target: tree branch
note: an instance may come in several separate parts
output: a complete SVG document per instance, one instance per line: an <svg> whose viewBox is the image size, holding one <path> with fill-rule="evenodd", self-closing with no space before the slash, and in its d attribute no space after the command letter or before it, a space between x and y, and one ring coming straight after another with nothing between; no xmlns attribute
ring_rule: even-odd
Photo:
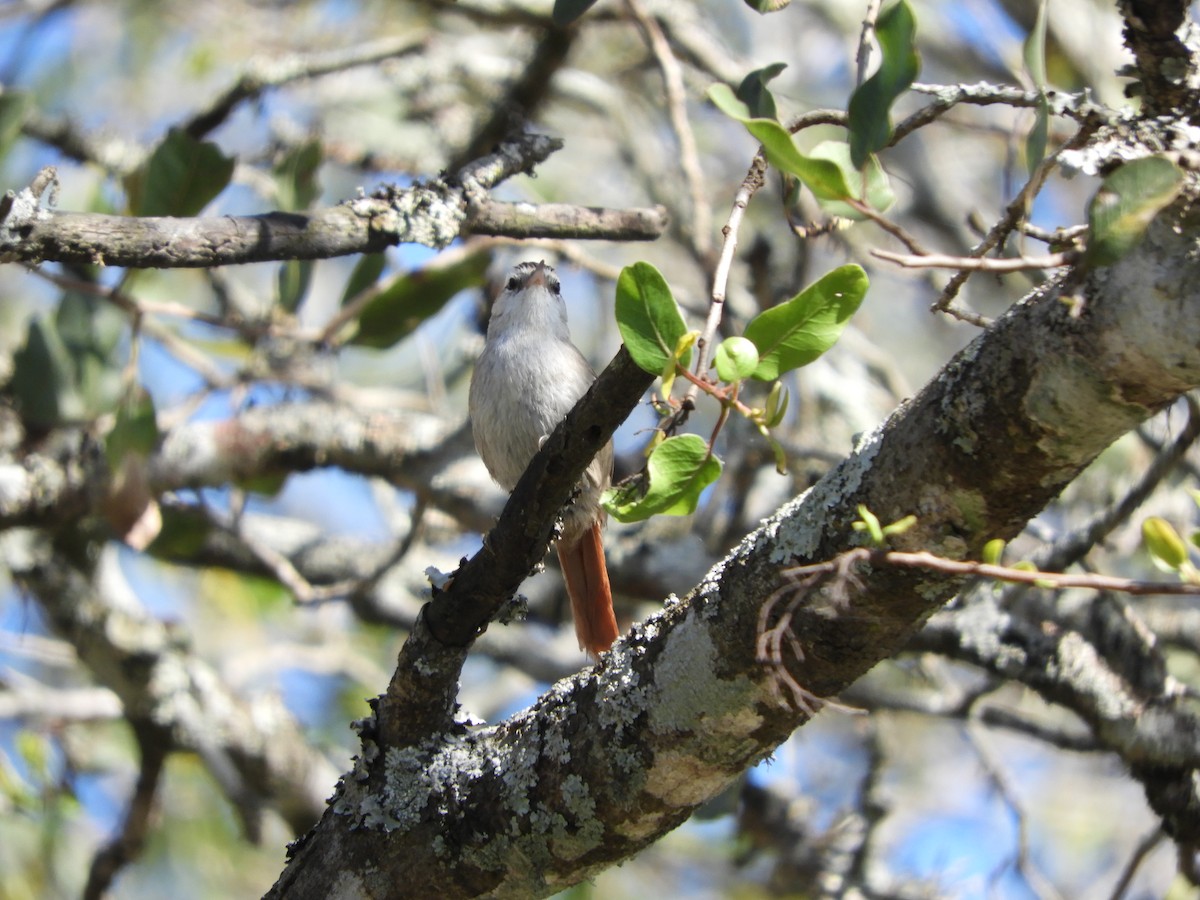
<svg viewBox="0 0 1200 900"><path fill-rule="evenodd" d="M493 207L485 192L511 176L529 171L563 145L559 140L540 135L526 135L506 141L495 152L461 169L454 178L439 178L407 188L384 186L370 195L303 213L272 212L258 215L198 218L130 217L46 210L30 188L16 194L11 210L0 221L0 260L35 263L47 261L147 268L193 268L282 260L322 259L358 253L378 252L399 243L417 243L441 249L459 236L473 233L530 235L533 210L516 213L507 206ZM661 210L613 211L561 206L554 211L558 224L539 230L539 236L629 240L657 238L667 224ZM480 231L472 226L473 216L479 216Z"/></svg>

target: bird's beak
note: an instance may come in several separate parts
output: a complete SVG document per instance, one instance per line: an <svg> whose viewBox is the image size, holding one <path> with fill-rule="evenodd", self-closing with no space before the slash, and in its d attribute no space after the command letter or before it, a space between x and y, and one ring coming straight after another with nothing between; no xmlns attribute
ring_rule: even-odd
<svg viewBox="0 0 1200 900"><path fill-rule="evenodd" d="M526 287L541 286L546 287L546 276L544 261L538 263L527 278Z"/></svg>

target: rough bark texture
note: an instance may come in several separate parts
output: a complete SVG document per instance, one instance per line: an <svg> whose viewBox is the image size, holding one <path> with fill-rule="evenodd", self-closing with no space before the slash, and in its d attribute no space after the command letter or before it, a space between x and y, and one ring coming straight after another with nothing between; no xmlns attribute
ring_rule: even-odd
<svg viewBox="0 0 1200 900"><path fill-rule="evenodd" d="M988 539L1012 537L1111 442L1200 382L1200 264L1194 255L1195 229L1187 216L1175 210L1161 216L1138 249L1113 267L1062 279L1016 306L961 353L911 402L903 406L820 483L753 532L687 596L637 627L595 666L557 684L531 708L493 727L455 726L411 746L380 744L373 721L364 722L362 754L354 771L344 777L323 820L298 847L271 896L306 897L350 896L529 897L549 895L634 854L677 825L806 721L804 694L788 692L791 683L818 697L834 696L882 659L898 651L960 585L960 580L930 572L875 569L781 593L781 570L789 565L830 558L862 540L851 527L861 503L886 522L914 513L919 523L894 543L951 557L975 556ZM1165 820L1182 837L1196 833L1195 778L1171 780L1176 815ZM775 665L757 659L758 639L787 613L793 639ZM1144 768L1163 763L1152 740L1144 749ZM1074 317L1065 295L1083 297L1082 313Z"/></svg>
<svg viewBox="0 0 1200 900"><path fill-rule="evenodd" d="M560 140L532 134L511 138L488 155L460 168L453 177L442 177L407 188L387 187L332 207L300 213L273 212L260 215L195 218L171 217L136 217L53 211L40 206L45 184L20 191L0 211L0 259L9 262L56 262L149 268L195 268L279 260L325 259L352 254L377 252L401 243L417 243L441 249L459 237L474 233L526 237L531 234L529 207L492 201L486 191L515 174L528 171L562 146ZM661 235L668 222L662 209L604 210L557 205L538 235L590 239L651 240ZM46 169L38 180L51 181L54 170Z"/></svg>

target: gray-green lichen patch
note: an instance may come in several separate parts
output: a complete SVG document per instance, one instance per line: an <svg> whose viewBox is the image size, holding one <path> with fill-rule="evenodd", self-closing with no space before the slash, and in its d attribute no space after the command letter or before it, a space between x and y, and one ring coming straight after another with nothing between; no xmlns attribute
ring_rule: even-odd
<svg viewBox="0 0 1200 900"><path fill-rule="evenodd" d="M649 707L651 730L656 733L671 732L679 733L695 731L699 726L709 735L723 733L745 735L757 726L757 715L747 711L753 708L751 697L756 691L756 685L743 675L728 680L717 677L717 651L707 627L690 613L669 635L655 665L655 695ZM752 724L744 719L747 715L756 720Z"/></svg>
<svg viewBox="0 0 1200 900"><path fill-rule="evenodd" d="M865 435L859 442L854 452L810 489L784 505L745 539L735 552L735 558L751 552L765 542L768 546L770 561L783 565L802 559L811 559L817 552L827 524L825 513L856 493L873 465L882 443L887 422ZM811 511L802 514L801 507Z"/></svg>

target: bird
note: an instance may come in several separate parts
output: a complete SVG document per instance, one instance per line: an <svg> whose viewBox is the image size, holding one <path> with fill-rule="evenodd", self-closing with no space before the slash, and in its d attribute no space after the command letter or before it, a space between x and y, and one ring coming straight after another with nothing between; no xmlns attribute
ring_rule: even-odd
<svg viewBox="0 0 1200 900"><path fill-rule="evenodd" d="M543 442L589 388L597 376L585 358L571 341L560 283L554 269L543 261L526 261L512 268L492 309L483 350L475 366L469 390L469 413L475 446L490 475L504 489L511 492ZM610 648L618 636L602 539L606 516L599 499L612 480L613 450L611 441L600 450L585 472L574 500L563 510L561 532L554 542L567 588L580 648L594 658Z"/></svg>

